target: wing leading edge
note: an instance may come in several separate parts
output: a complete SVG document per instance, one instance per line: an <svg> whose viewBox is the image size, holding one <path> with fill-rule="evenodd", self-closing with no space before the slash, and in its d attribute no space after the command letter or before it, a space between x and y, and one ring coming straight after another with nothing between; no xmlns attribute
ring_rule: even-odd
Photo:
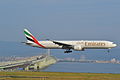
<svg viewBox="0 0 120 80"><path fill-rule="evenodd" d="M63 49L72 49L73 47L73 45L63 43L56 41L51 41L54 43L60 46L62 46Z"/></svg>

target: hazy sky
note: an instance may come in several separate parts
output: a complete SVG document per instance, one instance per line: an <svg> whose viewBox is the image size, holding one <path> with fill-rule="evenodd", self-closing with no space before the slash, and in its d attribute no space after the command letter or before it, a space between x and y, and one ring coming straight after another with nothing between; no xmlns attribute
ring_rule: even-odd
<svg viewBox="0 0 120 80"><path fill-rule="evenodd" d="M0 41L23 41L25 40L24 36L23 31L24 28L28 28L38 39L43 39L47 38L65 40L77 40L81 39L104 40L110 40L116 42L120 42L120 35L119 37L120 31L120 0L0 0Z"/></svg>

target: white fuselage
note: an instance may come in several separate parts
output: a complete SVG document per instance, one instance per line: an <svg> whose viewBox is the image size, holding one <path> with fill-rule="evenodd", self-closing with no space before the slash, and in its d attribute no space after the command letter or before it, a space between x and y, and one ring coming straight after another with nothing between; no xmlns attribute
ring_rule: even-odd
<svg viewBox="0 0 120 80"><path fill-rule="evenodd" d="M117 45L112 42L108 41L89 41L85 40L87 41L82 40L80 41L56 41L58 42L67 44L72 45L74 46L72 47L77 46L81 46L81 48L86 49L110 49L116 47ZM54 43L51 41L39 41L39 43L43 45L43 47L44 45L46 49L63 49L62 46L59 45ZM41 46L37 45L37 44L30 41L29 40L26 44L30 45L30 46L42 48Z"/></svg>

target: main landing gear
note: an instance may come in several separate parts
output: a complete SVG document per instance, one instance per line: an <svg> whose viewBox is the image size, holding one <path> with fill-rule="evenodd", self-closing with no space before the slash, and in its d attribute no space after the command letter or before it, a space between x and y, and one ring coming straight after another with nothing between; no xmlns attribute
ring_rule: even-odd
<svg viewBox="0 0 120 80"><path fill-rule="evenodd" d="M67 51L64 51L64 53L71 53L73 51L69 50L65 50Z"/></svg>

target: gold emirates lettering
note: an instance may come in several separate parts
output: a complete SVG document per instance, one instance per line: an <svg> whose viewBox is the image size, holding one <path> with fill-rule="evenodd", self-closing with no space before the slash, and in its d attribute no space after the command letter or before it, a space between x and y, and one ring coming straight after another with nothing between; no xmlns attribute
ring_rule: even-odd
<svg viewBox="0 0 120 80"><path fill-rule="evenodd" d="M105 46L105 43L101 42L85 42L85 46Z"/></svg>

